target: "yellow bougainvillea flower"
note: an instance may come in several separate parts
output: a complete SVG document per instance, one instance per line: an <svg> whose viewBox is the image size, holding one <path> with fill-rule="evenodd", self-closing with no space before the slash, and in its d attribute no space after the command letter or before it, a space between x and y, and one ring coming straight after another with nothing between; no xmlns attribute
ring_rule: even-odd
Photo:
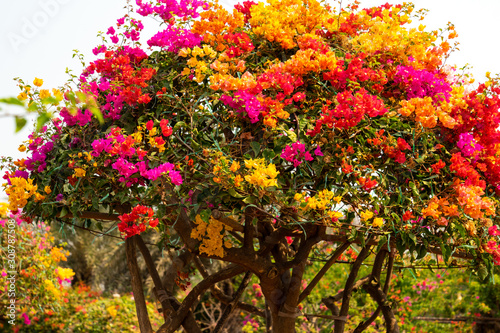
<svg viewBox="0 0 500 333"><path fill-rule="evenodd" d="M111 315L110 316L114 318L117 314L117 310L116 310L115 306L110 306L106 308L107 312Z"/></svg>
<svg viewBox="0 0 500 333"><path fill-rule="evenodd" d="M71 279L75 274L75 272L70 268L64 268L58 267L55 271L56 274L58 278L59 278L62 280Z"/></svg>
<svg viewBox="0 0 500 333"><path fill-rule="evenodd" d="M50 293L56 298L60 297L61 293L54 285L51 280L46 279L45 281L44 279L45 289Z"/></svg>
<svg viewBox="0 0 500 333"><path fill-rule="evenodd" d="M22 101L27 99L28 97L26 93L27 92L22 92L17 96L18 100Z"/></svg>
<svg viewBox="0 0 500 333"><path fill-rule="evenodd" d="M333 219L338 219L342 217L343 217L343 213L342 212L334 211L329 211L328 213L329 217L331 217Z"/></svg>
<svg viewBox="0 0 500 333"><path fill-rule="evenodd" d="M43 99L47 98L51 96L49 90L45 89L41 89L39 93L39 96L42 100Z"/></svg>
<svg viewBox="0 0 500 333"><path fill-rule="evenodd" d="M86 171L84 169L80 168L76 168L75 171L74 176L77 177L84 177L86 175Z"/></svg>
<svg viewBox="0 0 500 333"><path fill-rule="evenodd" d="M382 227L384 222L383 218L378 217L373 220L372 225L374 227L378 227L378 228Z"/></svg>
<svg viewBox="0 0 500 333"><path fill-rule="evenodd" d="M235 172L239 170L240 168L240 164L238 162L234 161L233 160L231 167L230 166L230 171Z"/></svg>
<svg viewBox="0 0 500 333"><path fill-rule="evenodd" d="M0 216L3 217L7 216L7 214L9 211L9 207L7 203L2 203L4 202L0 203Z"/></svg>
<svg viewBox="0 0 500 333"><path fill-rule="evenodd" d="M33 179L25 179L21 177L13 177L9 179L11 183L5 190L6 193L9 197L9 208L13 211L23 207L27 204L27 200L36 193L37 189L37 185L33 185Z"/></svg>
<svg viewBox="0 0 500 333"><path fill-rule="evenodd" d="M241 181L242 183L243 179L240 175L237 175L234 180L234 184L236 187L240 187L241 185Z"/></svg>
<svg viewBox="0 0 500 333"><path fill-rule="evenodd" d="M43 79L40 79L35 77L34 81L33 82L34 85L38 87L42 86L43 84Z"/></svg>
<svg viewBox="0 0 500 333"><path fill-rule="evenodd" d="M361 211L360 216L363 221L366 221L372 218L373 216L373 212L369 211L364 211L366 212L362 212Z"/></svg>

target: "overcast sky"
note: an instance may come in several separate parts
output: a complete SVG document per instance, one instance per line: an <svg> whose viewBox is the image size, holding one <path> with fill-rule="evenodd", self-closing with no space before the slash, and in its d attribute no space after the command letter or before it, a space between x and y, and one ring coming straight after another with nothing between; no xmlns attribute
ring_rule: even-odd
<svg viewBox="0 0 500 333"><path fill-rule="evenodd" d="M77 76L82 69L78 60L72 58L73 50L77 49L85 55L87 62L93 61L92 48L99 44L97 31L104 31L125 13L125 0L24 0L20 1L4 1L0 13L0 97L17 96L19 90L12 78L19 77L31 83L35 77L44 79L44 88L51 88L63 85L68 77L65 71L68 66ZM429 14L423 24L432 29L443 27L449 22L455 23L460 49L449 59L448 64L457 64L460 68L467 63L473 66L473 73L477 80L484 80L484 72L500 73L498 33L498 14L500 10L500 0L415 0L416 8L429 8ZM0 156L22 157L16 148L27 138L32 126L17 134L14 133L14 120L10 117L0 117ZM380 5L387 2L396 4L404 1L361 0L361 8ZM153 20L143 22L147 29L144 35L149 38L154 32L157 25ZM0 115L15 111L2 105ZM223 5L232 5L238 1L220 0ZM339 6L332 1L333 6ZM343 0L344 5L349 1Z"/></svg>

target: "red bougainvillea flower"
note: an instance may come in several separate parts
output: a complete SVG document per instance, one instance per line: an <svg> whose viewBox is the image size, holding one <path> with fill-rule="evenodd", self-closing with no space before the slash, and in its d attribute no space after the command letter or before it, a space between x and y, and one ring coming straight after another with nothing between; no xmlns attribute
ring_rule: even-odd
<svg viewBox="0 0 500 333"><path fill-rule="evenodd" d="M124 233L125 238L131 237L135 235L138 235L146 230L147 226L153 228L157 226L159 222L157 218L153 219L154 213L153 209L142 205L139 205L134 207L131 213L118 216L121 222L118 225L120 232Z"/></svg>

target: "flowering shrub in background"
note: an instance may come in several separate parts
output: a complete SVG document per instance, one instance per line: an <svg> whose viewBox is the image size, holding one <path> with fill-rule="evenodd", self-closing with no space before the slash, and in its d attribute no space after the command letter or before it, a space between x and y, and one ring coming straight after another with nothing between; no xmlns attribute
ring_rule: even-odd
<svg viewBox="0 0 500 333"><path fill-rule="evenodd" d="M49 226L42 222L35 224L29 224L22 220L19 215L9 215L6 204L2 202L2 218L0 222L1 250L3 261L0 273L0 303L5 304L9 301L8 295L5 289L8 284L6 278L10 276L7 272L7 255L3 252L7 242L6 224L7 219L14 219L16 223L15 235L16 239L16 298L16 307L17 313L14 326L9 324L4 311L0 317L0 331L24 332L28 333L39 332L138 332L134 303L132 295L126 295L114 297L103 297L100 292L93 291L82 283L72 287L71 283L75 272L70 268L61 267L67 259L69 252L64 249L64 244L56 246ZM149 306L152 314L159 319L158 314L151 302Z"/></svg>

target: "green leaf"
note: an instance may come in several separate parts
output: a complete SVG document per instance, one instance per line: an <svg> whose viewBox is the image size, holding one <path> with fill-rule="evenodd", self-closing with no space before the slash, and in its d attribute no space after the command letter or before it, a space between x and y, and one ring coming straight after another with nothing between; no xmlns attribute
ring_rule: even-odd
<svg viewBox="0 0 500 333"><path fill-rule="evenodd" d="M16 133L20 131L24 128L25 124L26 126L27 121L24 117L17 116L15 117L16 129L15 131Z"/></svg>
<svg viewBox="0 0 500 333"><path fill-rule="evenodd" d="M69 99L69 100L73 105L77 104L76 102L75 95L74 93L70 91L71 92L67 92L65 97Z"/></svg>
<svg viewBox="0 0 500 333"><path fill-rule="evenodd" d="M104 121L102 113L98 107L93 106L88 108L91 112L98 120L101 125L102 123L103 125Z"/></svg>
<svg viewBox="0 0 500 333"><path fill-rule="evenodd" d="M244 203L249 204L253 204L256 200L257 199L253 196L250 196L246 197L243 201Z"/></svg>
<svg viewBox="0 0 500 333"><path fill-rule="evenodd" d="M234 197L240 199L245 197L245 196L238 193L234 188L230 188L228 191L229 194Z"/></svg>
<svg viewBox="0 0 500 333"><path fill-rule="evenodd" d="M94 192L94 195L92 197L92 205L93 209L98 210L99 208L99 198Z"/></svg>
<svg viewBox="0 0 500 333"><path fill-rule="evenodd" d="M66 216L68 213L68 209L65 207L63 207L61 211L59 216L62 217Z"/></svg>
<svg viewBox="0 0 500 333"><path fill-rule="evenodd" d="M413 233L409 233L408 235L410 239L415 243L413 244L417 244L417 240L415 235Z"/></svg>
<svg viewBox="0 0 500 333"><path fill-rule="evenodd" d="M101 222L97 222L96 225L97 229L102 232L103 231L103 227Z"/></svg>
<svg viewBox="0 0 500 333"><path fill-rule="evenodd" d="M439 177L439 175L435 174L437 175L433 175L424 179L425 180L429 180L434 179Z"/></svg>
<svg viewBox="0 0 500 333"><path fill-rule="evenodd" d="M87 100L87 97L85 93L78 91L76 91L76 95L79 100L79 102L83 102Z"/></svg>
<svg viewBox="0 0 500 333"><path fill-rule="evenodd" d="M23 102L18 99L14 97L10 97L8 98L2 98L0 99L0 103L3 103L11 105L15 105L22 106L24 107L25 105Z"/></svg>
<svg viewBox="0 0 500 333"><path fill-rule="evenodd" d="M451 250L450 246L441 242L441 244L440 245L443 257L445 263L447 263L449 259L451 254Z"/></svg>
<svg viewBox="0 0 500 333"><path fill-rule="evenodd" d="M44 112L40 114L37 119L36 129L39 130L49 121L50 121L51 117L49 113Z"/></svg>
<svg viewBox="0 0 500 333"><path fill-rule="evenodd" d="M261 146L260 145L258 142L254 141L250 143L251 146L255 154L255 157L257 157L260 151Z"/></svg>
<svg viewBox="0 0 500 333"><path fill-rule="evenodd" d="M48 96L50 97L47 97L41 100L42 104L54 104L54 105L58 103L59 102L58 99L52 96Z"/></svg>
<svg viewBox="0 0 500 333"><path fill-rule="evenodd" d="M479 276L481 280L485 280L488 276L488 271L485 265L480 265L478 271L478 276Z"/></svg>
<svg viewBox="0 0 500 333"><path fill-rule="evenodd" d="M174 126L173 131L174 132L175 132L179 129L181 128L185 128L188 127L186 123L182 121L177 122Z"/></svg>
<svg viewBox="0 0 500 333"><path fill-rule="evenodd" d="M427 248L424 244L420 244L418 245L417 246L417 254L418 252L417 260L425 257L427 253Z"/></svg>
<svg viewBox="0 0 500 333"><path fill-rule="evenodd" d="M34 102L30 104L27 109L29 113L30 112L34 112L38 111L38 107L40 106L36 105L38 104Z"/></svg>
<svg viewBox="0 0 500 333"><path fill-rule="evenodd" d="M205 209L200 212L200 216L203 221L207 223L209 223L210 218L211 214L211 210L209 209Z"/></svg>
<svg viewBox="0 0 500 333"><path fill-rule="evenodd" d="M357 233L356 229L352 229L348 232L350 233L346 236L349 237L346 239L350 242L354 241L355 240L356 240Z"/></svg>
<svg viewBox="0 0 500 333"><path fill-rule="evenodd" d="M405 250L404 241L402 238L397 238L396 243L396 247L401 257L405 256L404 255Z"/></svg>
<svg viewBox="0 0 500 333"><path fill-rule="evenodd" d="M266 149L263 151L263 155L266 160L271 161L276 155L276 153L272 150L270 149Z"/></svg>

